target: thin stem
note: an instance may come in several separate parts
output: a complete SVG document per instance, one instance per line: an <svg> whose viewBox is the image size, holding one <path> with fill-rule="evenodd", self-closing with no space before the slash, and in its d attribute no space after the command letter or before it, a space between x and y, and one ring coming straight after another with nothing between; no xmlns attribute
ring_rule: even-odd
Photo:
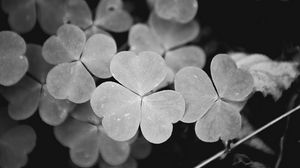
<svg viewBox="0 0 300 168"><path fill-rule="evenodd" d="M286 117L298 110L300 109L300 105L297 106L291 110L278 117L273 120L255 131L237 142L233 144L232 143L231 150L235 148L246 141L253 137L264 130L269 127ZM228 150L227 151L226 149L219 152L213 156L199 164L193 168L201 168L213 161L217 159L227 152Z"/></svg>

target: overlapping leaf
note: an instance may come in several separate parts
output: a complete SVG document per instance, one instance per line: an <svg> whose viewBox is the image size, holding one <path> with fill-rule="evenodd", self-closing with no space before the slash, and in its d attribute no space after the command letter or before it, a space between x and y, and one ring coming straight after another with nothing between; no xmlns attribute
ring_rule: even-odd
<svg viewBox="0 0 300 168"><path fill-rule="evenodd" d="M106 35L98 34L92 35L86 42L86 37L83 31L78 26L65 24L59 28L56 36L50 37L45 43L43 47L43 55L46 60L47 61L52 64L57 64L49 73L47 77L47 89L52 96L57 99L67 99L76 103L82 103L88 101L90 98L91 94L95 88L95 82L88 70L97 77L102 78L107 78L112 77L109 68L110 62L117 49L114 39Z"/></svg>
<svg viewBox="0 0 300 168"><path fill-rule="evenodd" d="M47 33L51 34L55 33L57 29L63 22L63 18L65 11L65 0L50 0L52 1L44 0L25 0L21 1L15 0L2 0L2 7L5 12L9 15L9 23L13 30L18 31L16 32L25 33L31 31L35 25L37 18L43 30Z"/></svg>
<svg viewBox="0 0 300 168"><path fill-rule="evenodd" d="M129 41L130 49L135 52L138 53L142 51L153 51L165 56L167 64L173 71L175 73L180 69L186 66L196 66L201 68L205 65L206 57L205 53L200 47L191 45L183 46L190 42L197 37L200 31L199 25L194 21L186 23L178 23L168 20L162 19L153 13L150 16L148 25L144 24L137 24L131 27L128 40Z"/></svg>
<svg viewBox="0 0 300 168"><path fill-rule="evenodd" d="M105 161L111 165L118 165L124 163L127 159L129 155L130 151L130 142L121 142L115 141L108 137L103 129L101 125L101 119L94 114L91 108L89 103L85 103L77 106L72 113L72 117L68 118L68 120L59 126L55 127L55 135L58 140L64 145L70 148L70 156L73 162L79 166L88 167L94 165L98 159L99 153Z"/></svg>
<svg viewBox="0 0 300 168"><path fill-rule="evenodd" d="M13 86L3 89L2 92L3 96L9 101L8 112L11 117L16 120L21 120L26 119L33 115L35 111L39 108L39 112L42 119L47 123L51 125L55 125L59 124L64 121L68 113L75 105L66 100L58 100L50 96L44 84L45 84L46 75L52 66L45 62L41 54L41 46L32 44L28 44L27 48L26 57L28 58L30 67L29 66L28 75L22 78L20 82Z"/></svg>
<svg viewBox="0 0 300 168"><path fill-rule="evenodd" d="M181 93L185 99L186 103L186 111L182 120L184 122L190 123L196 121L195 131L197 136L202 140L208 142L214 142L220 139L225 141L231 139L236 138L241 127L241 117L239 113L244 103L242 103L253 90L253 80L250 74L237 68L233 60L227 55L221 54L214 57L211 63L211 73L214 85L204 71L195 67L188 67L184 68L177 73L175 77L175 90Z"/></svg>
<svg viewBox="0 0 300 168"><path fill-rule="evenodd" d="M173 20L177 22L184 23L186 23L192 20L195 16L197 12L198 8L198 4L197 0L156 0L154 3L154 8L157 15L162 18L169 20Z"/></svg>
<svg viewBox="0 0 300 168"><path fill-rule="evenodd" d="M15 33L10 31L1 31L0 34L0 84L5 86L9 86L14 84L18 82L25 74L28 69L28 61L26 57L24 55L26 51L26 44L22 37Z"/></svg>
<svg viewBox="0 0 300 168"><path fill-rule="evenodd" d="M0 166L2 167L13 168L18 168L22 167L26 165L28 159L27 156L33 149L35 145L36 141L36 136L35 132L31 127L24 125L18 125L11 120L7 114L7 110L8 109L0 107L0 121L1 125L0 138Z"/></svg>
<svg viewBox="0 0 300 168"><path fill-rule="evenodd" d="M120 141L128 140L135 135L140 125L143 134L146 139L153 143L161 143L167 140L171 135L173 126L172 123L174 123L181 119L184 111L184 102L183 98L179 93L170 90L154 93L150 92L163 81L167 74L167 68L162 57L153 52L142 52L138 55L132 52L129 51L125 52L121 52L114 56L110 66L113 77L123 85L112 82L106 82L99 85L93 94L91 100L91 105L95 113L103 118L102 124L104 129L111 138Z"/></svg>
<svg viewBox="0 0 300 168"><path fill-rule="evenodd" d="M238 67L247 71L251 74L254 80L254 90L261 92L265 95L271 94L276 101L280 98L283 91L289 88L293 81L298 77L299 73L298 68L297 70L298 63L294 62L282 61L283 62L278 61L274 61L270 59L265 55L257 54L247 55L243 53L237 53L230 55L235 61Z"/></svg>
<svg viewBox="0 0 300 168"><path fill-rule="evenodd" d="M66 14L64 18L64 23L71 23L80 27L86 30L86 33L89 38L92 35L97 33L108 34L106 31L117 32L117 33L127 31L133 23L133 19L127 11L123 9L123 0L100 0L95 13L95 17L93 20L91 11L88 6L86 2L82 0L69 0L67 3Z"/></svg>

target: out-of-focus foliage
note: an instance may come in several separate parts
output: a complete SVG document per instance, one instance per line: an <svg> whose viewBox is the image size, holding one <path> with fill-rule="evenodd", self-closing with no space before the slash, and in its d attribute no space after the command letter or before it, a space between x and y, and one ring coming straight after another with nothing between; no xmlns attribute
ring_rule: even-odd
<svg viewBox="0 0 300 168"><path fill-rule="evenodd" d="M66 2L71 0L20 0L2 0L2 9L9 15L8 20L10 25L13 30L21 33L25 33L31 31L35 25L38 18L41 27L45 32L50 34L54 34L59 26L63 23L63 18L66 12L65 6Z"/></svg>
<svg viewBox="0 0 300 168"><path fill-rule="evenodd" d="M107 163L102 159L100 159L99 164L99 168L137 168L138 166L136 159L144 159L148 157L150 155L152 147L150 143L141 136L135 139L134 137L131 144L131 151L130 155L125 162L119 165L110 165Z"/></svg>
<svg viewBox="0 0 300 168"><path fill-rule="evenodd" d="M15 85L5 88L1 88L1 93L9 102L8 110L9 116L16 120L23 120L28 118L34 114L34 113L38 108L42 120L51 125L57 125L63 122L68 114L68 113L74 106L74 104L66 100L61 100L55 99L49 94L45 85L46 76L48 72L53 66L49 64L43 59L42 54L42 47L38 45L32 44L27 45L26 57L29 61L29 66L28 75L26 75Z"/></svg>
<svg viewBox="0 0 300 168"><path fill-rule="evenodd" d="M213 84L208 76L202 69L194 67L188 67L184 68L177 73L175 77L175 90L179 92L184 96L186 103L186 111L182 120L183 122L188 123L196 122L195 131L198 138L206 142L214 142L220 139L226 141L237 137L241 127L241 118L240 111L249 94L253 92L253 80L251 75L247 72L237 68L233 60L227 54L219 54L214 57L210 67Z"/></svg>
<svg viewBox="0 0 300 168"><path fill-rule="evenodd" d="M101 124L102 119L96 116L92 110L90 106L89 101L76 107L69 118L61 125L55 127L55 135L58 141L70 149L70 156L73 162L77 165L83 167L89 167L95 164L98 159L100 154L102 159L107 163L111 165L117 165L121 164L125 162L129 156L130 152L130 147L131 141L123 141L125 142L116 141L108 137Z"/></svg>
<svg viewBox="0 0 300 168"><path fill-rule="evenodd" d="M154 52L141 52L138 54L129 51L119 52L119 53L113 57L110 67L112 75L120 84L113 82L106 82L99 85L93 94L91 100L91 105L94 111L99 117L104 117L102 122L105 132L112 138L119 141L129 140L131 138L135 135L140 125L141 125L141 131L146 139L150 142L155 143L161 143L167 140L171 135L173 127L171 123L175 123L181 119L185 109L183 97L178 93L172 90L166 90L154 93L150 92L163 81L167 74L167 67L162 57Z"/></svg>
<svg viewBox="0 0 300 168"><path fill-rule="evenodd" d="M267 154L273 155L275 154L274 150L273 150L260 138L256 136L254 136L254 137L245 142L244 144L249 146L253 148L261 151ZM246 117L242 116L242 127L238 135L237 139L241 139L249 135L254 132L254 129L247 119Z"/></svg>
<svg viewBox="0 0 300 168"><path fill-rule="evenodd" d="M95 12L95 17L92 17L92 13L87 4L85 0L69 0L67 4L68 7L67 12L64 18L64 22L73 24L78 26L85 30L87 37L97 33L108 34L106 31L115 32L117 33L127 31L132 26L133 20L129 13L123 8L123 0L100 0Z"/></svg>
<svg viewBox="0 0 300 168"><path fill-rule="evenodd" d="M154 9L157 15L162 18L164 19L171 20L182 23L186 23L190 21L194 18L197 13L198 9L198 1L196 0L155 0L154 3Z"/></svg>
<svg viewBox="0 0 300 168"><path fill-rule="evenodd" d="M92 74L99 78L107 78L112 77L109 68L110 62L117 49L116 44L113 38L102 34L96 34L87 39L83 31L78 26L67 24L60 27L57 32L57 35L51 37L44 43L43 50L43 55L46 61L57 66L51 69L47 76L46 82L49 93L56 99L67 99L75 103L82 103L88 101L92 93L96 87Z"/></svg>
<svg viewBox="0 0 300 168"><path fill-rule="evenodd" d="M239 154L239 153L234 155L234 159L233 164L232 163L233 168L238 168L242 167L249 168L268 168L267 166L262 163L255 161L251 160L249 157L244 154Z"/></svg>
<svg viewBox="0 0 300 168"><path fill-rule="evenodd" d="M101 0L96 10L95 19L93 19L91 11L85 0L16 0L2 0L2 8L8 15L8 20L11 27L15 31L21 33L26 33L32 30L36 24L37 19L41 27L46 33L50 34L54 34L61 25L65 23L71 23L76 25L84 29L88 29L88 34L92 34L101 32L105 32L104 30L115 32L122 32L127 31L130 27L133 21L131 17L128 12L123 9L123 4L122 0Z"/></svg>
<svg viewBox="0 0 300 168"><path fill-rule="evenodd" d="M26 51L26 44L22 37L21 37L17 34L15 32L9 31L1 31L0 34L0 85L9 86L14 84L18 82L25 74L28 69L28 61L26 57L24 55Z"/></svg>
<svg viewBox="0 0 300 168"><path fill-rule="evenodd" d="M260 54L253 54L249 55L242 53L234 53L230 55L236 63L238 67L247 71L251 74L254 80L254 89L257 91L262 92L265 96L269 94L272 95L275 100L278 100L281 96L283 91L289 88L292 83L299 75L299 71L297 68L299 64L297 62L279 61L274 61L264 55Z"/></svg>
<svg viewBox="0 0 300 168"><path fill-rule="evenodd" d="M7 168L19 168L25 166L28 160L27 155L32 151L35 146L36 142L36 136L35 132L30 126L24 125L19 125L14 121L7 115L7 108L5 107L0 107L0 167Z"/></svg>

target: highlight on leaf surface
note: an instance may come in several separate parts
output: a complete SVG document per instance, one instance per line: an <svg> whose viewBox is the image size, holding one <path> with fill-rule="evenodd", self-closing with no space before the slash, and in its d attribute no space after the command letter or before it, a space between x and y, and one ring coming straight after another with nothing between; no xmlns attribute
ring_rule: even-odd
<svg viewBox="0 0 300 168"><path fill-rule="evenodd" d="M154 9L157 15L162 18L169 20L173 20L177 22L184 23L186 23L192 20L195 16L197 12L198 8L198 4L197 0L155 0L154 5Z"/></svg>
<svg viewBox="0 0 300 168"><path fill-rule="evenodd" d="M197 22L193 21L184 24L180 23L173 22L169 20L165 20L160 18L153 13L149 17L148 25L139 23L132 26L129 32L128 42L130 46L130 50L138 53L144 51L153 51L165 57L168 66L176 73L180 69L186 66L196 66L202 68L205 64L206 59L206 55L203 50L199 46L189 45L185 45L197 37L200 31L200 28Z"/></svg>
<svg viewBox="0 0 300 168"><path fill-rule="evenodd" d="M153 52L142 52L138 55L129 51L125 51L117 54L113 57L110 67L113 76L120 84L113 82L105 82L99 85L93 93L91 99L91 105L94 111L99 117L103 117L102 123L105 131L110 137L118 141L123 141L128 140L135 135L140 125L143 134L146 139L153 143L161 143L167 140L171 135L173 127L172 124L180 120L184 112L184 99L179 93L169 90L153 93L151 91L163 81L167 74L167 68L163 59L161 56Z"/></svg>
<svg viewBox="0 0 300 168"><path fill-rule="evenodd" d="M262 92L264 96L271 94L276 101L281 97L283 91L289 88L292 83L299 75L299 71L297 68L299 64L297 62L285 61L276 61L272 60L266 56L261 54L250 54L250 55L243 53L234 53L230 55L236 63L238 67L247 71L251 74L254 80L254 91Z"/></svg>
<svg viewBox="0 0 300 168"><path fill-rule="evenodd" d="M70 156L73 162L77 165L83 167L88 167L94 165L98 159L99 153L105 161L111 165L117 165L121 164L125 162L129 156L130 152L130 142L126 141L125 142L121 142L113 140L107 136L101 124L101 118L97 117L93 112L91 108L89 103L84 103L76 107L69 118L62 124L54 128L56 139L65 146L70 148Z"/></svg>
<svg viewBox="0 0 300 168"><path fill-rule="evenodd" d="M13 168L18 168L22 167L26 165L28 159L27 156L34 148L36 143L36 136L35 132L30 126L22 125L18 125L11 120L7 114L7 109L2 107L0 107L0 123L2 130L1 128L0 135L0 155L1 153L0 162L0 166L2 167Z"/></svg>
<svg viewBox="0 0 300 168"><path fill-rule="evenodd" d="M212 82L206 73L202 69L195 67L187 67L180 70L175 77L175 90L182 94L185 99L186 105L186 111L181 121L188 123L196 122L195 131L199 139L206 142L214 142L220 139L226 141L237 137L241 127L241 117L239 113L243 106L243 101L251 94L253 87L253 80L250 74L247 73L242 70L238 69L232 59L228 55L220 54L214 57L211 63L211 68Z"/></svg>
<svg viewBox="0 0 300 168"><path fill-rule="evenodd" d="M28 61L26 57L24 55L26 51L26 44L22 37L15 33L10 31L1 31L0 34L0 85L9 86L10 86L17 83L25 74L28 69Z"/></svg>
<svg viewBox="0 0 300 168"><path fill-rule="evenodd" d="M9 101L8 112L11 117L16 120L23 120L28 118L33 115L35 111L39 108L39 112L42 119L47 123L51 125L56 125L61 123L66 117L71 108L75 105L66 100L58 100L49 95L45 87L45 82L47 73L53 66L49 64L43 59L41 52L42 49L41 46L33 44L27 44L26 58L28 58L30 67L29 66L28 74L23 77L20 82L15 85L6 88L0 91L5 98Z"/></svg>
<svg viewBox="0 0 300 168"><path fill-rule="evenodd" d="M102 78L107 78L112 77L109 68L111 59L115 54L117 49L116 44L113 38L102 34L96 34L87 39L83 31L78 26L66 24L59 28L56 36L51 36L45 43L43 47L43 55L47 62L57 65L48 73L47 80L47 89L52 96L57 99L67 99L75 103L82 103L88 101L92 92L95 88L95 82L90 72L97 77Z"/></svg>

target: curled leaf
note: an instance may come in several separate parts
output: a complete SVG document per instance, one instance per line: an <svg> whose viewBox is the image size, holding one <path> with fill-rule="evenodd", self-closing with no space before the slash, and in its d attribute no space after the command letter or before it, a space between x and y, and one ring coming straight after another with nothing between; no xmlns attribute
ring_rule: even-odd
<svg viewBox="0 0 300 168"><path fill-rule="evenodd" d="M280 98L283 91L289 88L293 81L298 77L299 73L298 68L297 70L298 63L294 62L274 61L268 58L267 56L259 54L245 55L247 54L232 54L231 56L235 61L238 67L249 72L252 76L254 80L254 90L261 92L265 95L271 94L276 101Z"/></svg>

